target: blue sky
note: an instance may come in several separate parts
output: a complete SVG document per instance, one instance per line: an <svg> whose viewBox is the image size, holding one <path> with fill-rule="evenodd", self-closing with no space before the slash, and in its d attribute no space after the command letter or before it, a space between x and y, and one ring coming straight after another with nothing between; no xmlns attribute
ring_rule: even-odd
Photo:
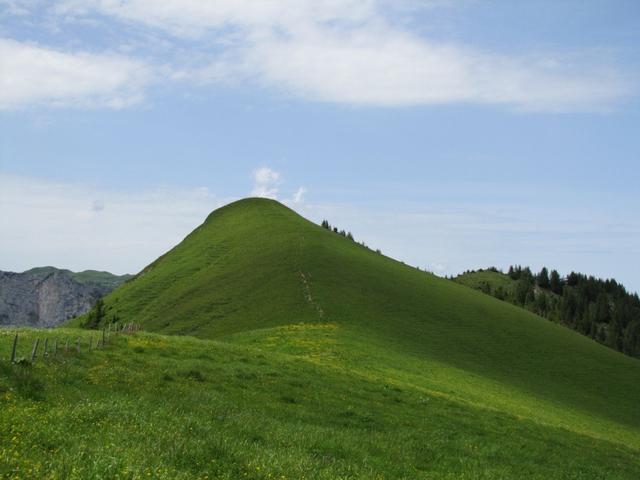
<svg viewBox="0 0 640 480"><path fill-rule="evenodd" d="M19 270L46 264L77 269L94 268L134 273L183 238L212 209L234 199L254 194L276 197L312 220L325 218L387 254L443 275L491 265L504 268L513 263L580 271L623 281L631 290L640 290L640 131L640 4L635 1L482 1L288 0L276 1L104 0L22 1L0 0L0 219L0 270Z"/></svg>

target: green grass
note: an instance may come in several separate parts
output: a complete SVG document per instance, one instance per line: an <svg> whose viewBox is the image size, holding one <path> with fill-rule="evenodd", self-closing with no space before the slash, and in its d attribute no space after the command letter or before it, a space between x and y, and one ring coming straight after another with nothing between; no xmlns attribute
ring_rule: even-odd
<svg viewBox="0 0 640 480"><path fill-rule="evenodd" d="M121 338L106 350L23 367L3 366L6 401L0 431L20 417L20 437L25 442L17 454L3 453L8 469L39 464L39 477L120 478L148 477L165 478L407 478L640 478L640 362L599 345L567 329L474 290L403 265L312 224L276 202L251 198L219 209L180 244L105 298L108 314L169 336L147 333ZM33 380L33 386L19 391L20 375ZM7 356L10 340L0 338L0 355ZM28 426L31 417L50 427ZM28 394L40 384L41 396ZM61 330L49 335L64 335L75 330ZM46 456L47 447L63 445Z"/></svg>
<svg viewBox="0 0 640 480"><path fill-rule="evenodd" d="M432 388L417 372L405 371L405 365L389 365L387 360L403 358L388 354L363 366L363 359L342 357L340 328L330 324L306 324L275 328L234 343L142 333L116 338L107 348L91 352L61 354L27 367L0 362L0 475L4 478L217 478L290 479L405 478L495 479L500 478L637 478L640 467L637 448L481 406ZM11 331L0 337L0 356L7 357ZM89 333L64 329L47 335L65 338ZM42 331L20 331L27 346Z"/></svg>

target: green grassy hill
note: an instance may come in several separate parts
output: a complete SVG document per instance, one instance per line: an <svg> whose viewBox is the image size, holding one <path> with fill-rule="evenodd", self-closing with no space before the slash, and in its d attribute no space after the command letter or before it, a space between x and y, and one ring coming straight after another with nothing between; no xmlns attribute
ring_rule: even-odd
<svg viewBox="0 0 640 480"><path fill-rule="evenodd" d="M105 298L108 319L141 323L144 329L165 335L145 334L122 338L105 351L35 365L28 373L44 385L41 399L29 397L30 389L9 396L14 414L40 415L55 433L39 435L45 446L64 436L66 449L55 451L53 467L65 472L79 461L83 479L100 472L126 471L146 476L146 468L164 468L157 478L404 478L639 478L640 472L640 362L604 347L572 331L462 285L405 266L312 223L275 201L248 198L217 210L184 241ZM15 366L8 370L5 390L21 382ZM76 403L90 422L73 421ZM24 425L23 436L37 435L31 427ZM89 439L78 446L74 438ZM105 431L94 430L96 420Z"/></svg>

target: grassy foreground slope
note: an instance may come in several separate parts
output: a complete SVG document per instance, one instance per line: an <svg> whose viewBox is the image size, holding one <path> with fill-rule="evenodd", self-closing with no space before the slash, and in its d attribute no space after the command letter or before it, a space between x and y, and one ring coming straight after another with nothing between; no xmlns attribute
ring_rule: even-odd
<svg viewBox="0 0 640 480"><path fill-rule="evenodd" d="M5 449L0 461L15 466L23 456L41 464L49 451L51 463L38 466L45 472L70 472L80 478L146 475L152 467L157 478L372 478L640 478L640 362L608 349L565 328L469 288L408 267L317 226L275 201L248 199L217 210L184 241L105 298L108 319L141 323L146 330L162 333L120 338L109 350L23 367L5 367L1 433L18 424L17 451ZM0 347L4 359L10 338L5 337Z"/></svg>
<svg viewBox="0 0 640 480"><path fill-rule="evenodd" d="M252 333L237 343L144 333L115 337L106 348L89 352L85 348L92 331L69 329L48 331L20 329L20 354L26 354L34 338L47 336L50 347L56 337L61 345L67 337L82 337L83 353L59 352L31 365L13 365L6 362L14 330L0 330L0 451L0 478L13 479L280 479L532 479L637 479L640 469L638 449L620 442L604 440L477 405L420 386L416 373L405 369L408 360L391 352L372 350L366 369L358 368L361 351L358 339L350 339L355 351L345 358L337 324L305 324L272 328L268 334ZM451 371L435 372L431 363L421 376L448 375Z"/></svg>

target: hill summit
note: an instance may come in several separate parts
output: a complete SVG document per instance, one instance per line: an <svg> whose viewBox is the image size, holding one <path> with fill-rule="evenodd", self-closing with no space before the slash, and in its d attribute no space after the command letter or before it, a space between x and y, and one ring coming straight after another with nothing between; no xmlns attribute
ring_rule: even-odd
<svg viewBox="0 0 640 480"><path fill-rule="evenodd" d="M399 378L462 401L505 412L612 441L623 440L640 448L640 411L637 407L640 395L640 361L611 350L560 325L462 285L407 266L307 220L275 200L249 198L218 209L179 244L145 268L137 276L105 297L106 321L139 322L148 331L241 343L305 356L315 362L336 361L341 367L361 371L366 375Z"/></svg>

